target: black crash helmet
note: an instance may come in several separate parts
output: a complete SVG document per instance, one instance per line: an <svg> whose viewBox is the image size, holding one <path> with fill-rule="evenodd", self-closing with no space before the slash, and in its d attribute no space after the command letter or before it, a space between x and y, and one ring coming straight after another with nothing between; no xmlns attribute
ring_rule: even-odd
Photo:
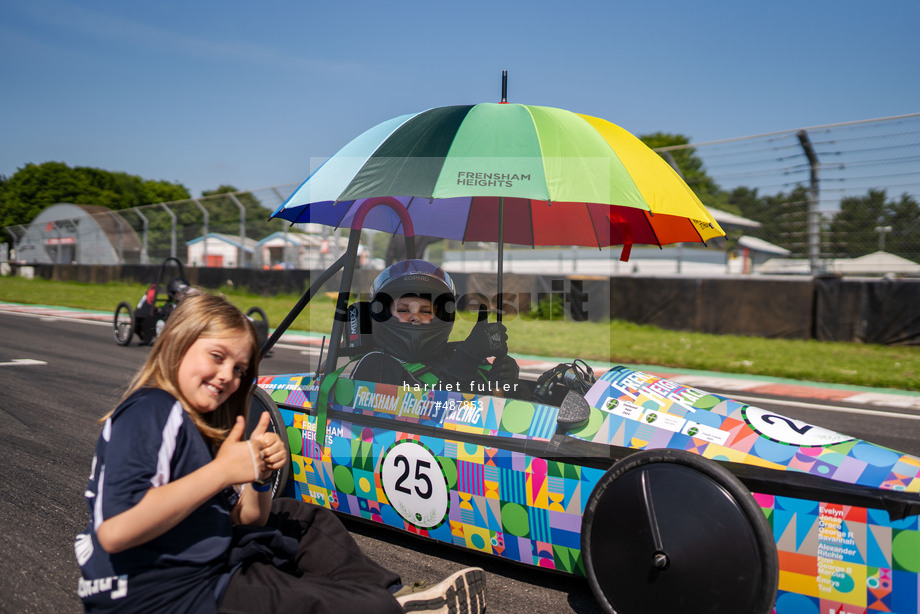
<svg viewBox="0 0 920 614"><path fill-rule="evenodd" d="M169 281L166 288L168 297L171 302L177 302L181 299L185 292L189 287L189 282L180 276Z"/></svg>
<svg viewBox="0 0 920 614"><path fill-rule="evenodd" d="M373 337L377 345L384 351L404 361L422 361L442 352L451 332L455 315L456 293L453 281L444 270L424 260L412 259L395 263L379 274L371 286L371 308ZM412 294L432 301L434 315L429 324L418 325L400 322L390 311L394 300Z"/></svg>

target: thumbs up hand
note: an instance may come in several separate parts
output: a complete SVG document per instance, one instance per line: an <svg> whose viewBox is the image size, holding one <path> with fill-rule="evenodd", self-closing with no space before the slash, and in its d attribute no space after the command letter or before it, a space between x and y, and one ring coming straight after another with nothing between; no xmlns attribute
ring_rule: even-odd
<svg viewBox="0 0 920 614"><path fill-rule="evenodd" d="M264 411L260 417L260 420L249 439L255 452L259 455L262 469L258 479L266 479L272 472L281 468L288 461L286 451L280 436L276 433L267 431L270 421L270 412Z"/></svg>
<svg viewBox="0 0 920 614"><path fill-rule="evenodd" d="M246 441L242 439L245 428L245 423L242 416L238 416L234 425L219 449L215 457L215 462L221 467L223 480L226 485L239 484L249 482L257 478L262 469L258 451L253 450L252 446Z"/></svg>
<svg viewBox="0 0 920 614"><path fill-rule="evenodd" d="M484 305L480 305L478 319L468 337L458 345L457 350L462 351L477 362L489 356L499 356L506 355L508 351L507 342L508 337L506 327L501 323L488 323L488 313Z"/></svg>

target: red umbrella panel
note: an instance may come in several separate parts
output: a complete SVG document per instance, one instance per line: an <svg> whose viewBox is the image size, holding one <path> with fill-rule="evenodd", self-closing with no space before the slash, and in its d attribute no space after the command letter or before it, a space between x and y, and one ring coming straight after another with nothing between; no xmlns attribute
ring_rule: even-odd
<svg viewBox="0 0 920 614"><path fill-rule="evenodd" d="M490 242L533 246L572 245L601 248L616 245L624 245L621 259L628 259L631 246L637 244L661 246L681 242L702 242L713 233L709 221L613 205L579 202L558 202L506 197L473 197L430 200L416 197L401 197L395 199L404 205L413 221L416 234L467 242ZM352 228L356 211L367 199L353 201L313 203L303 210L299 221L307 219L338 227ZM370 211L363 223L363 227L391 233L402 233L400 220L389 207L377 207Z"/></svg>

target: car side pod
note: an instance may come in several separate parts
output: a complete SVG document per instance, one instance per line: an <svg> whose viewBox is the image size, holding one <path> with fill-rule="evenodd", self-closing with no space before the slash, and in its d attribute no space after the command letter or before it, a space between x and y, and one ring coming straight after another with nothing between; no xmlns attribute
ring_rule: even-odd
<svg viewBox="0 0 920 614"><path fill-rule="evenodd" d="M594 596L605 612L616 614L658 614L688 612L765 614L772 612L777 594L780 567L770 524L747 488L729 471L715 462L682 450L656 449L640 451L619 461L604 474L590 496L583 517L581 543L587 577Z"/></svg>

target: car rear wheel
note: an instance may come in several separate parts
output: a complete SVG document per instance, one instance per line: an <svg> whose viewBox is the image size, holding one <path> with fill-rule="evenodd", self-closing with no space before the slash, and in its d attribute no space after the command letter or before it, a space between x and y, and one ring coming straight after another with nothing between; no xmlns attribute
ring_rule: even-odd
<svg viewBox="0 0 920 614"><path fill-rule="evenodd" d="M261 388L255 387L247 418L246 433L247 439L258 423L263 412L268 412L270 417L268 431L277 433L285 447L289 461L272 475L272 484L271 491L273 499L283 495L290 475L290 450L288 441L287 430L279 409L268 393Z"/></svg>
<svg viewBox="0 0 920 614"><path fill-rule="evenodd" d="M126 302L121 302L117 307L114 313L113 324L113 333L115 341L118 345L125 346L129 345L132 339L134 330L134 315L130 305Z"/></svg>
<svg viewBox="0 0 920 614"><path fill-rule="evenodd" d="M605 612L616 614L689 612L762 614L771 612L775 602L779 575L777 552L771 529L764 514L744 485L721 465L685 451L661 449L637 452L618 462L602 477L588 500L584 515L581 539L586 572L593 594Z"/></svg>

